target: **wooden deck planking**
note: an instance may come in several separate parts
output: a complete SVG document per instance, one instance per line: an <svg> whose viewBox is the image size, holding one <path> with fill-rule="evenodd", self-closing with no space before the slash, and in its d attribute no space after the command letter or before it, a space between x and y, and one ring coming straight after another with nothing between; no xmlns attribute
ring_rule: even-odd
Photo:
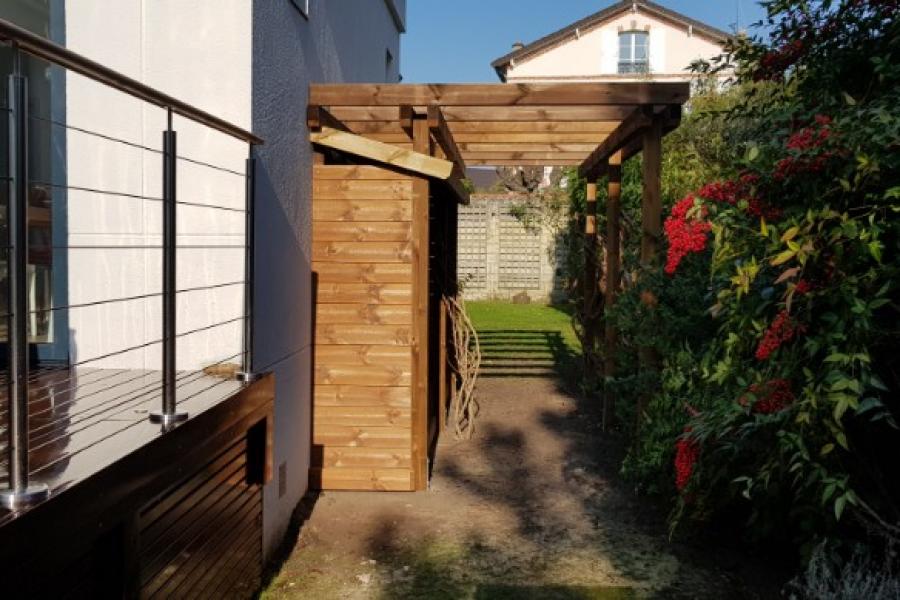
<svg viewBox="0 0 900 600"><path fill-rule="evenodd" d="M117 458L115 440L133 429L149 425L147 413L161 404L160 373L146 370L64 369L43 370L42 376L34 380L30 395L30 470L33 478L48 484L52 488L72 485L93 472L88 463L80 465L78 457L108 443L112 445L104 462ZM199 372L181 373L177 391L179 405L207 404L234 394L242 388L241 383L207 375ZM3 426L3 444L0 453L0 478L4 478L7 472L6 433ZM0 402L6 404L6 387L0 389Z"/></svg>

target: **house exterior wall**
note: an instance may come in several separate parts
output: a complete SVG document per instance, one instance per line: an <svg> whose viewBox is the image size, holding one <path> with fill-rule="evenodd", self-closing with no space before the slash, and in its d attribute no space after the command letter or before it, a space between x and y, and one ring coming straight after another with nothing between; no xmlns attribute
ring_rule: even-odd
<svg viewBox="0 0 900 600"><path fill-rule="evenodd" d="M164 111L69 71L65 76L65 122L70 126L121 139L135 147L71 130L67 131L65 169L59 173L68 189L64 201L53 204L66 207L67 303L78 304L161 292L161 250L144 248L161 244L161 155L137 146L159 150L167 119ZM243 0L227 0L215 3L187 3L177 0L96 0L87 11L82 3L68 0L64 16L65 45L72 50L249 130L251 123L251 7ZM178 290L239 280L243 271L243 225L244 184L241 176L179 160L178 169L178 200L225 207L231 211L183 205L178 207L178 237L179 251ZM69 360L76 363L157 340L161 335L161 303L158 297L67 311ZM178 133L178 155L243 173L247 144L177 116L172 125ZM178 332L185 332L241 317L243 296L238 286L178 294ZM178 339L178 369L196 369L218 361L240 362L241 323L234 322ZM157 344L87 363L89 367L159 369L161 346ZM100 194L84 190L106 190L115 194ZM107 246L126 246L130 249L111 249ZM195 248L217 245L221 248Z"/></svg>
<svg viewBox="0 0 900 600"><path fill-rule="evenodd" d="M636 13L629 11L592 28L583 30L560 43L522 59L509 66L506 75L507 82L520 82L562 79L574 81L587 81L612 78L623 79L646 78L646 75L624 76L618 74L618 35L620 31L636 30L649 32L650 77L657 80L670 80L689 79L690 74L684 70L697 58L711 58L721 53L722 45L695 32L691 36L687 26L677 25L647 13L639 8Z"/></svg>
<svg viewBox="0 0 900 600"><path fill-rule="evenodd" d="M252 130L267 141L258 151L257 184L257 302L255 363L276 372L275 434L275 457L276 475L283 464L286 477L281 495L277 481L264 490L264 548L271 550L281 540L295 506L307 489L311 439L311 323L312 151L305 122L309 82L398 82L400 64L399 29L386 3L369 0L311 0L309 20L304 18L286 1L254 2L253 29ZM394 60L389 67L385 59L389 50Z"/></svg>
<svg viewBox="0 0 900 600"><path fill-rule="evenodd" d="M282 538L294 508L307 489L310 456L311 252L312 152L304 119L310 82L399 82L400 56L399 37L404 25L406 0L310 0L309 16L303 16L290 0L191 2L178 0L7 0L0 8L0 16L21 23L49 10L51 26L39 32L72 50L255 133L267 142L257 150L255 368L276 373L274 457L276 477L264 490L264 549L270 553ZM52 178L54 246L125 246L129 249L85 248L53 253L54 301L57 305L158 293L161 289L161 251L142 248L161 243L161 137L166 124L165 112L77 75L51 70L53 105L41 116L127 142L121 143L61 127L54 128ZM57 357L74 363L159 339L161 332L161 303L157 297L61 312L54 322ZM246 144L177 117L178 154L226 168L227 173L179 160L178 191L180 201L243 209ZM179 246L218 245L230 248L179 250L178 289L242 279L243 213L179 205ZM238 321L178 340L179 369L193 369L229 358L238 363L242 329ZM178 302L179 333L242 315L240 286L180 295ZM160 369L160 348L155 345L89 363L93 367Z"/></svg>

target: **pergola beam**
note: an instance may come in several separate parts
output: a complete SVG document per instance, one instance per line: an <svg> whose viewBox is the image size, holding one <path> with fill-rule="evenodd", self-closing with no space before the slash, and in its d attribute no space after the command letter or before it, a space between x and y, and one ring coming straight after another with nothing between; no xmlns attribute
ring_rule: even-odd
<svg viewBox="0 0 900 600"><path fill-rule="evenodd" d="M441 110L440 106L429 106L427 112L427 118L428 126L432 136L443 151L448 160L455 164L457 173L454 174L461 178L465 176L465 162L449 128Z"/></svg>
<svg viewBox="0 0 900 600"><path fill-rule="evenodd" d="M541 121L461 121L450 122L446 117L446 109L441 109L451 133L455 136L462 134L490 134L494 133L507 134L511 133L528 134L560 134L611 133L619 125L619 121L602 120L588 121L567 121L563 122ZM406 121L401 115L399 124L397 119L391 120L353 120L343 119L343 123L355 133L369 134L406 132Z"/></svg>
<svg viewBox="0 0 900 600"><path fill-rule="evenodd" d="M522 133L527 134L542 133L546 134L587 133L598 133L609 134L619 126L619 120L569 121L558 122L541 120L534 121L459 121L450 123L450 127L455 136L461 133Z"/></svg>
<svg viewBox="0 0 900 600"><path fill-rule="evenodd" d="M445 117L452 129L457 123L475 122L528 123L534 122L575 123L598 121L620 121L633 112L633 106L623 105L588 105L558 106L442 106ZM331 106L330 111L337 117L346 122L357 121L387 121L396 122L398 118L399 105L395 106ZM423 112L427 110L427 105L413 106L416 111Z"/></svg>
<svg viewBox="0 0 900 600"><path fill-rule="evenodd" d="M490 132L486 133L470 132L453 133L453 138L457 144L481 143L540 144L547 146L559 143L569 143L588 144L592 150L607 137L607 133L580 132L568 132L555 134L539 132L531 133L504 133ZM399 131L371 133L354 131L372 139L388 142L409 141L409 137L405 132Z"/></svg>
<svg viewBox="0 0 900 600"><path fill-rule="evenodd" d="M411 150L401 148L328 127L321 127L320 131L310 133L310 141L316 144L405 169L431 177L444 180L449 178L454 168L453 163Z"/></svg>
<svg viewBox="0 0 900 600"><path fill-rule="evenodd" d="M579 159L562 159L558 158L548 159L475 159L469 158L466 162L468 166L565 166L577 166L583 162Z"/></svg>
<svg viewBox="0 0 900 600"><path fill-rule="evenodd" d="M663 137L675 129L680 125L681 117L681 106L670 106L660 115L662 128L662 135ZM620 152L620 156L621 164L642 151L644 141L643 136L637 136L623 147ZM596 173L595 178L598 179L608 174L607 165L600 165L600 169Z"/></svg>
<svg viewBox="0 0 900 600"><path fill-rule="evenodd" d="M592 152L584 161L579 168L579 175L589 181L596 180L600 171L606 168L609 158L615 153L630 143L647 127L651 124L653 119L652 108L647 106L642 106L635 109L633 113Z"/></svg>
<svg viewBox="0 0 900 600"><path fill-rule="evenodd" d="M665 104L681 104L689 99L689 83L644 82L618 83L586 83L577 85L553 83L544 84L312 84L309 103L327 106L395 106L403 104L453 106L608 105Z"/></svg>
<svg viewBox="0 0 900 600"><path fill-rule="evenodd" d="M554 151L550 150L545 152L535 151L530 151L520 152L516 151L482 152L483 151L465 153L465 159L467 164L473 160L488 160L492 159L505 160L547 160L551 161L560 160L571 160L579 163L583 160L584 152L568 152Z"/></svg>

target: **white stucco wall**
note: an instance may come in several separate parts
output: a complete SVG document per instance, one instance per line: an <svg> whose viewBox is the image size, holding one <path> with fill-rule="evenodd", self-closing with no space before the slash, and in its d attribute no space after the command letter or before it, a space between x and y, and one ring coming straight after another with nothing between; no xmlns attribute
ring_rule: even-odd
<svg viewBox="0 0 900 600"><path fill-rule="evenodd" d="M211 3L174 0L93 0L88 11L82 2L68 0L65 13L65 43L70 49L247 129L251 122L251 11L245 0L227 0ZM100 248L68 250L68 303L75 305L105 299L152 294L161 291L160 250L113 249L106 246L158 246L161 241L161 202L143 199L161 197L161 159L158 153L68 129L66 141L68 246L104 246ZM154 298L69 310L68 339L71 361L93 367L159 369L159 344L95 361L90 359L161 338L161 301ZM224 246L220 248L184 248L179 250L178 289L189 289L240 280L243 265L243 216L239 212L183 205L178 208L179 246ZM65 86L66 124L152 149L159 150L166 121L164 111L78 75L67 72ZM185 161L178 161L178 201L243 209L244 186L242 177ZM178 155L243 173L246 144L177 116L173 125L178 134ZM186 332L237 318L242 314L241 287L235 286L179 294L177 331ZM190 369L225 360L238 363L241 346L241 324L234 322L183 337L178 342L178 368ZM116 194L101 194L72 188L109 191Z"/></svg>
<svg viewBox="0 0 900 600"><path fill-rule="evenodd" d="M635 12L630 11L597 26L574 33L568 39L545 50L519 60L508 68L506 76L508 82L516 82L561 79L586 81L609 78L622 78L617 74L618 58L618 35L620 31L636 30L649 32L651 76L655 79L673 80L690 78L690 74L684 70L697 58L711 58L721 53L722 48L719 44L695 32L691 35L688 28L657 17L639 9Z"/></svg>
<svg viewBox="0 0 900 600"><path fill-rule="evenodd" d="M399 32L384 2L369 0L311 0L310 17L307 21L285 2L255 2L253 24L253 131L267 141L258 151L257 214L257 278L256 365L275 371L277 392L275 449L276 467L286 466L285 493L281 496L276 482L265 490L264 504L266 549L281 539L295 505L306 490L311 435L310 430L311 277L310 262L311 230L312 150L304 120L309 82L331 82L398 81L400 62ZM385 60L387 50L395 59L388 69Z"/></svg>

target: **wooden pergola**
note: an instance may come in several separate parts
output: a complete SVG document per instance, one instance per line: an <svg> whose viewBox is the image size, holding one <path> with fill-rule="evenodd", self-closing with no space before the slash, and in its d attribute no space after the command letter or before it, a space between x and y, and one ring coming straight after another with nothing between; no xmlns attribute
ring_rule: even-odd
<svg viewBox="0 0 900 600"><path fill-rule="evenodd" d="M530 166L572 166L587 180L585 294L585 313L594 320L586 324L587 343L593 344L600 335L605 335L607 363L601 366L608 376L614 372L613 351L617 333L609 326L603 334L597 330L600 321L596 309L601 294L598 259L599 239L596 224L596 180L608 176L607 229L605 237L605 306L613 306L620 283L620 217L621 163L637 153L643 153L643 191L641 261L648 264L656 261L662 228L660 180L663 136L680 124L681 108L690 96L689 84L663 82L609 83L489 84L312 84L310 90L307 118L312 142L319 147L318 162L323 162L326 148L429 178L439 183L462 203L469 202L462 180L467 166L525 167ZM413 245L427 244L428 207L428 203L418 203L413 216ZM429 334L423 329L414 332L415 345ZM419 356L423 370L428 358ZM607 415L613 403L605 402Z"/></svg>
<svg viewBox="0 0 900 600"><path fill-rule="evenodd" d="M373 140L411 149L411 120L418 116L427 117L433 135L443 154L451 161L471 166L580 166L586 175L596 173L605 158L620 148L632 153L640 151L642 145L635 142L635 133L648 127L655 116L670 126L677 123L680 106L690 97L688 83L636 83L489 84L431 85L401 84L315 84L311 86L309 102L313 110L331 116L330 120L311 118L312 126L338 127Z"/></svg>

